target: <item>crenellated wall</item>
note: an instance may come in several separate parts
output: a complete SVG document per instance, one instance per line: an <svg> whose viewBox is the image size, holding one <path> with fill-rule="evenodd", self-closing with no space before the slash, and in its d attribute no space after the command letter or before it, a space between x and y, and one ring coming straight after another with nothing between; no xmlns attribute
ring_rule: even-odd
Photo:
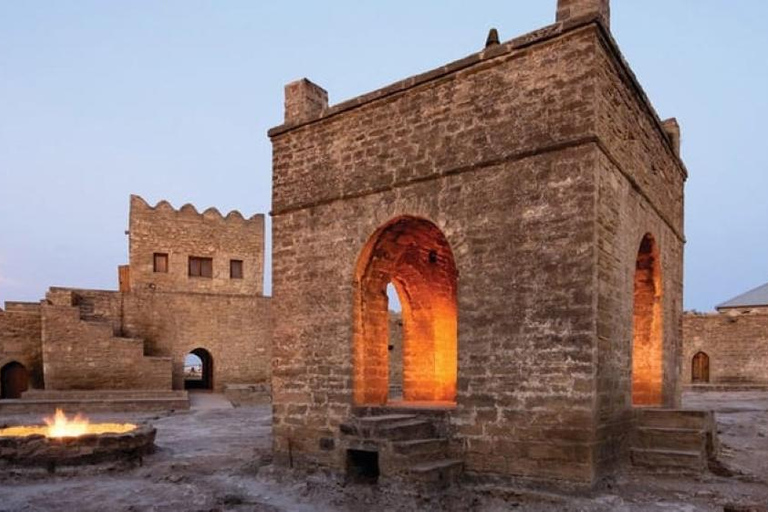
<svg viewBox="0 0 768 512"><path fill-rule="evenodd" d="M152 208L140 197L132 194L130 204L129 248L130 252L130 290L135 291L153 290L158 291L191 292L249 295L259 295L263 294L264 260L264 215L258 214L246 219L237 210L223 216L214 208L209 208L200 214L193 205L187 204L176 210L166 201L161 201ZM188 275L189 256L213 258L213 277L193 277ZM154 272L153 261L154 252L168 254L168 272ZM230 260L243 260L243 279L233 279L230 276Z"/></svg>

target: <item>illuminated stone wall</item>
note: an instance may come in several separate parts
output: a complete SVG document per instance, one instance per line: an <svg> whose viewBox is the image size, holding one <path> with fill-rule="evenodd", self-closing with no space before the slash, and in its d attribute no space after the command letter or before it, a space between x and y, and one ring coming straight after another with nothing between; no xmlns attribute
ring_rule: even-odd
<svg viewBox="0 0 768 512"><path fill-rule="evenodd" d="M273 319L274 448L277 462L344 469L338 426L351 416L359 387L355 342L364 325L356 321L359 261L376 231L407 215L429 221L442 233L456 261L457 283L458 366L456 406L451 413L452 432L468 471L591 482L625 457L628 422L631 416L634 279L641 239L650 232L659 245L662 329L662 403L676 403L682 278L682 189L685 174L671 139L626 66L611 37L582 8L591 2L571 2L576 9L560 23L333 107L324 103L325 92L307 80L286 87L286 124L273 129ZM385 380L387 372L378 370L370 376Z"/></svg>

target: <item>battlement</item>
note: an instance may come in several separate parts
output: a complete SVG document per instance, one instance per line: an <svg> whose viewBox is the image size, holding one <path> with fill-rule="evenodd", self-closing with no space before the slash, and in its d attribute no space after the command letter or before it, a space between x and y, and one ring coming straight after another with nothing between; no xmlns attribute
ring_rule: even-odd
<svg viewBox="0 0 768 512"><path fill-rule="evenodd" d="M201 212L191 203L186 203L176 210L171 203L166 200L159 201L155 206L151 206L148 202L138 195L132 194L130 197L130 207L131 213L155 213L159 215L176 215L178 218L186 220L203 219L210 221L238 222L253 223L263 222L264 214L255 214L250 217L246 218L237 210L233 210L224 215L215 207L210 207Z"/></svg>
<svg viewBox="0 0 768 512"><path fill-rule="evenodd" d="M263 214L256 214L247 219L236 209L223 216L217 208L209 208L201 212L189 202L176 210L167 200L160 201L153 207L137 194L130 197L130 224L129 229L130 263L128 271L121 271L128 281L121 283L121 290L190 292L259 295L263 289L265 218Z"/></svg>

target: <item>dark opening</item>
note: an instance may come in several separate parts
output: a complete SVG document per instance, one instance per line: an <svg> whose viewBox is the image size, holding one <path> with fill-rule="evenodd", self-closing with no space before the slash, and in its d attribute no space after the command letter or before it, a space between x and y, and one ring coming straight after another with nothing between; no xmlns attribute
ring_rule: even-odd
<svg viewBox="0 0 768 512"><path fill-rule="evenodd" d="M184 389L200 389L213 390L213 361L209 352L202 348L198 348L188 353L185 359L184 366Z"/></svg>
<svg viewBox="0 0 768 512"><path fill-rule="evenodd" d="M378 452L372 451L348 449L347 452L347 476L350 481L357 483L362 483L373 484L377 483L380 472L379 469Z"/></svg>
<svg viewBox="0 0 768 512"><path fill-rule="evenodd" d="M0 369L0 399L16 399L21 398L22 393L28 389L28 373L25 367L21 364L15 361L7 364Z"/></svg>

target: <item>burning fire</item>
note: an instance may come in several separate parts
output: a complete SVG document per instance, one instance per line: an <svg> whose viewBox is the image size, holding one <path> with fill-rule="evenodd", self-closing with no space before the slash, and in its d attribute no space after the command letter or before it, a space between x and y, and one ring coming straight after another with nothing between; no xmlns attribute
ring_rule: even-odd
<svg viewBox="0 0 768 512"><path fill-rule="evenodd" d="M87 418L77 414L70 420L62 410L57 408L53 416L44 418L45 426L41 425L19 426L0 429L0 437L23 437L33 435L41 435L51 438L77 437L87 434L119 434L129 432L137 428L136 424L126 423L99 423L91 424Z"/></svg>
<svg viewBox="0 0 768 512"><path fill-rule="evenodd" d="M77 414L70 420L61 409L57 408L53 417L44 418L45 423L49 426L45 436L54 438L67 437L76 437L87 433L89 429L89 420Z"/></svg>

